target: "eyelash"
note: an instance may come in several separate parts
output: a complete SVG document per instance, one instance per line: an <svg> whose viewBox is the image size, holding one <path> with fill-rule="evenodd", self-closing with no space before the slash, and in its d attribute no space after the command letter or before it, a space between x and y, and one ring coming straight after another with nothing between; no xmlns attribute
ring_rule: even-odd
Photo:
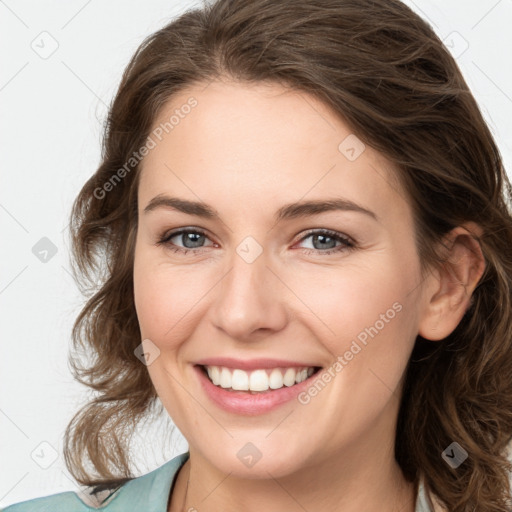
<svg viewBox="0 0 512 512"><path fill-rule="evenodd" d="M327 250L309 249L305 249L305 254L320 253L324 255L328 255L341 252L354 250L356 247L355 243L349 238L335 231L325 229L321 230L310 230L298 241L301 242L313 235L326 235L329 237L341 242L343 244L336 248ZM175 237L175 236L187 233L194 233L208 236L205 232L199 229L182 229L169 233L164 233L159 239L156 244L158 246L165 245L174 252L179 253L186 254L190 252L200 253L202 248L194 249L185 249L170 243L169 240Z"/></svg>

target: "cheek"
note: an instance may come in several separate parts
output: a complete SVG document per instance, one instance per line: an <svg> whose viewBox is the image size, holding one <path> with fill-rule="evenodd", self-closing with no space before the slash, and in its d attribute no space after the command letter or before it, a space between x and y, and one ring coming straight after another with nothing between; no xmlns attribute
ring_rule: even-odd
<svg viewBox="0 0 512 512"><path fill-rule="evenodd" d="M404 311L410 298L411 283L415 282L414 269L406 270L401 263L390 258L385 262L381 256L380 262L376 257L364 264L350 265L337 269L333 267L312 273L298 272L292 286L297 296L303 298L310 312L318 321L319 328L318 335L333 354L340 354L349 348L351 341L357 338L363 340L369 337L368 328L374 335L376 326L380 338L385 338L381 334L399 331L403 323Z"/></svg>
<svg viewBox="0 0 512 512"><path fill-rule="evenodd" d="M161 256L140 250L135 252L134 271L134 300L142 338L149 338L162 350L174 349L179 341L187 338L197 322L194 320L201 306L201 299L207 293L208 287L205 279L199 277L199 273L192 265L188 267L172 265Z"/></svg>

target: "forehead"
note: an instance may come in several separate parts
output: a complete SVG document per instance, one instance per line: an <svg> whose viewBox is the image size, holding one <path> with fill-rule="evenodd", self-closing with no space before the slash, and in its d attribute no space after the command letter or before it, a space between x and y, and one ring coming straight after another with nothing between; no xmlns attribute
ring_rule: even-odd
<svg viewBox="0 0 512 512"><path fill-rule="evenodd" d="M277 84L220 82L213 82L208 84L197 84L173 96L162 109L154 123L151 136L155 144L142 163L139 193L142 202L146 202L154 196L168 191L196 200L214 197L221 202L238 203L247 209L251 204L263 208L270 201L297 201L305 196L309 199L323 198L326 194L350 197L384 211L390 207L390 201L405 198L393 171L391 163L381 154L362 142L352 131L348 125L325 104L312 96L300 91L293 91Z"/></svg>

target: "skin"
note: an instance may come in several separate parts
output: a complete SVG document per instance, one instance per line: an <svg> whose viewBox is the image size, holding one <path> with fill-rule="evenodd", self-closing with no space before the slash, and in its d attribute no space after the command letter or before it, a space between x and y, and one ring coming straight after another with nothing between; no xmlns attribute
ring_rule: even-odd
<svg viewBox="0 0 512 512"><path fill-rule="evenodd" d="M450 233L452 266L422 275L415 245L413 215L405 192L399 187L390 162L369 146L352 162L337 147L353 131L324 104L304 93L293 92L275 84L251 84L218 81L194 86L171 98L154 123L155 128L192 96L199 102L144 158L138 193L139 216L134 265L135 301L142 339L150 339L161 353L147 368L163 405L190 445L190 458L178 474L168 510L229 511L355 511L369 510L413 512L417 489L406 481L394 457L394 440L404 372L417 335L436 341L446 336L459 324L484 268L482 253L469 234L479 227L464 225ZM337 355L343 355L360 332L373 324L397 302L403 309L305 406L293 400L268 413L250 417L224 411L207 398L192 367L195 362L204 357L228 356L246 359L265 357L306 361L328 369ZM373 211L377 218L354 211L332 211L274 223L273 216L282 205L302 200L321 200L340 196ZM218 211L221 220L205 219L168 208L158 208L144 214L144 208L158 193L206 203ZM156 244L162 235L179 228L199 228L207 233L201 248L183 254L171 251L172 243L181 248L194 247L185 236L176 236L166 245ZM356 246L326 255L325 251L344 246L338 241L317 239L305 232L310 229L330 229L352 239ZM236 253L236 248L248 235L254 238L264 252L250 264ZM236 453L249 441L263 453L261 459L250 469L240 462Z"/></svg>

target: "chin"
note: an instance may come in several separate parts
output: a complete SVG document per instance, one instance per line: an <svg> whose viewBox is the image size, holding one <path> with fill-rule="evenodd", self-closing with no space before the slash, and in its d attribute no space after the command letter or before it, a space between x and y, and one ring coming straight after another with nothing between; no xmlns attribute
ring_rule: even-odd
<svg viewBox="0 0 512 512"><path fill-rule="evenodd" d="M258 479L281 478L307 468L309 459L304 452L304 446L294 446L286 443L281 439L276 439L273 443L270 439L265 440L267 433L253 436L254 442L249 441L250 435L244 436L244 440L230 440L230 442L220 444L212 450L208 446L204 455L210 462L222 472L236 478L249 479Z"/></svg>

